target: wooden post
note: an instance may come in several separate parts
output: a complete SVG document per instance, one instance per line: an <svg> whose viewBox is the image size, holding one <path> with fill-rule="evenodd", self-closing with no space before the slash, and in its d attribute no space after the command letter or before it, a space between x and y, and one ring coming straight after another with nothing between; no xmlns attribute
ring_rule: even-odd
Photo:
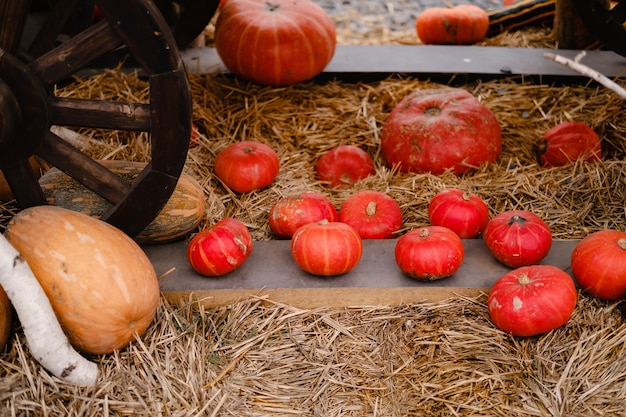
<svg viewBox="0 0 626 417"><path fill-rule="evenodd" d="M597 37L590 31L576 8L573 0L557 0L556 2L553 35L559 49L587 49L597 43ZM608 10L609 5L609 0L592 0L604 3Z"/></svg>

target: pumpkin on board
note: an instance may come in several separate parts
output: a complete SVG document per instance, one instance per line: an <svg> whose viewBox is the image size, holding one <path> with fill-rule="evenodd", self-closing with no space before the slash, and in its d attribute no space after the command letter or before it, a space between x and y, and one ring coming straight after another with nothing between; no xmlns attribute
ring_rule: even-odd
<svg viewBox="0 0 626 417"><path fill-rule="evenodd" d="M215 47L224 65L233 73L260 84L274 86L283 86L293 84L310 79L322 72L331 60L336 49L336 29L332 20L320 5L310 0L230 0L223 5L215 24Z"/></svg>
<svg viewBox="0 0 626 417"><path fill-rule="evenodd" d="M418 15L415 26L417 34L422 43L427 44L472 44L482 41L485 37L490 26L489 14L481 8L475 5L464 4L453 7L434 7L426 9Z"/></svg>
<svg viewBox="0 0 626 417"><path fill-rule="evenodd" d="M454 174L462 174L484 163L496 161L502 152L501 128L497 119L493 112L467 91L461 88L445 87L418 90L405 97L394 107L384 124L381 139L381 151L388 165L397 168L400 172L429 173L439 175L450 169Z"/></svg>
<svg viewBox="0 0 626 417"><path fill-rule="evenodd" d="M357 231L346 223L322 221L315 223L309 223L302 226L295 232L292 238L290 247L292 256L296 264L304 271L314 275L329 277L346 273L356 267L361 258L363 249L362 240Z"/></svg>

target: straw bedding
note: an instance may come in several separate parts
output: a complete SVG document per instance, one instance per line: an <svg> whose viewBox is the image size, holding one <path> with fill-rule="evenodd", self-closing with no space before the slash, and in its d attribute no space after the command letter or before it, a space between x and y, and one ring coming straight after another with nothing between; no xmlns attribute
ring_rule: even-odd
<svg viewBox="0 0 626 417"><path fill-rule="evenodd" d="M97 358L103 377L95 387L77 388L53 379L35 362L19 329L6 352L0 355L0 415L65 416L133 415L159 416L435 416L462 415L551 416L626 415L626 327L623 302L606 303L581 295L573 317L564 327L537 338L513 338L493 328L486 310L486 293L472 298L457 296L441 302L424 302L399 306L356 306L339 309L304 310L263 299L251 299L209 310L194 303L175 307L163 300L155 321L143 338L120 352ZM413 90L434 85L430 81L399 76L372 83L305 83L281 89L262 87L221 75L191 76L195 119L205 140L189 152L186 170L197 178L206 192L207 214L202 227L228 215L246 222L256 240L272 238L266 222L268 210L277 198L305 191L320 191L337 205L360 189L376 189L394 196L402 208L406 230L427 224L426 208L430 197L445 187L459 187L483 196L493 213L514 208L530 209L545 218L556 239L577 239L602 228L624 229L626 185L626 139L625 103L597 85L550 86L506 79L458 86L469 90L496 114L503 128L503 154L497 163L478 167L466 176L399 175L386 168L377 149L381 126L395 104ZM240 196L226 190L212 174L212 160L227 144L244 139L258 140L271 145L279 154L282 169L275 183L267 189ZM544 130L565 119L589 123L603 138L605 161L547 169L537 166L533 145ZM338 144L359 144L376 160L376 175L344 190L329 190L315 180L312 166L320 155ZM59 95L145 101L148 94L146 83L133 74L110 71L92 78L81 79L60 91ZM147 135L83 130L85 134L100 142L84 148L94 158L145 160L150 147ZM534 33L508 37L521 46L538 46L531 39ZM9 218L16 209L3 206L3 219ZM539 31L542 43L547 33Z"/></svg>

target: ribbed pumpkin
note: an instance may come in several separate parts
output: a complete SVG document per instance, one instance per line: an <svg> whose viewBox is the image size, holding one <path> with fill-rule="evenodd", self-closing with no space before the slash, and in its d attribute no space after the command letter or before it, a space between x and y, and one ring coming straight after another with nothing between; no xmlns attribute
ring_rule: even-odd
<svg viewBox="0 0 626 417"><path fill-rule="evenodd" d="M416 22L416 31L419 38L424 44L471 44L482 41L486 36L489 26L489 16L487 12L476 5L463 4L453 7L436 7L428 8L418 15Z"/></svg>
<svg viewBox="0 0 626 417"><path fill-rule="evenodd" d="M86 215L56 206L36 206L19 211L8 224L5 233L6 238L26 260L50 301L60 323L73 346L79 351L90 354L106 354L125 347L138 335L142 335L154 318L160 297L160 290L155 271L150 261L140 247L124 233L109 224Z"/></svg>
<svg viewBox="0 0 626 417"><path fill-rule="evenodd" d="M224 6L218 17L215 28L215 47L225 66L232 72L260 84L274 86L289 85L312 78L322 72L334 55L336 44L336 32L334 23L322 7L310 0L229 0Z"/></svg>

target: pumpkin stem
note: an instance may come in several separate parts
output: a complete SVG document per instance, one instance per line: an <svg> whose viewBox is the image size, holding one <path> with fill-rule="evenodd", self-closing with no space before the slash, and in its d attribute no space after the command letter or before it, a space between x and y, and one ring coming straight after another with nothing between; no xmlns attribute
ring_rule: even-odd
<svg viewBox="0 0 626 417"><path fill-rule="evenodd" d="M438 116L441 112L441 110L439 107L431 106L433 107L429 107L424 110L424 114L425 116L434 117Z"/></svg>
<svg viewBox="0 0 626 417"><path fill-rule="evenodd" d="M537 151L540 155L544 154L547 150L548 146L548 141L546 140L541 140L537 145Z"/></svg>
<svg viewBox="0 0 626 417"><path fill-rule="evenodd" d="M368 216L374 216L376 213L377 205L375 201L370 201L367 206L365 211Z"/></svg>
<svg viewBox="0 0 626 417"><path fill-rule="evenodd" d="M472 195L471 193L466 191L462 195L463 200L468 201L472 200L471 199Z"/></svg>
<svg viewBox="0 0 626 417"><path fill-rule="evenodd" d="M531 280L530 279L526 273L523 273L519 275L517 279L519 284L522 285L526 285L530 284Z"/></svg>
<svg viewBox="0 0 626 417"><path fill-rule="evenodd" d="M430 233L428 229L426 228L422 228L419 233L419 237L421 238L425 238L429 237Z"/></svg>
<svg viewBox="0 0 626 417"><path fill-rule="evenodd" d="M273 12L279 9L280 7L280 5L276 3L274 3L267 1L269 2L266 2L267 9L269 12Z"/></svg>
<svg viewBox="0 0 626 417"><path fill-rule="evenodd" d="M510 218L510 219L508 223L509 226L514 225L512 224L517 223L524 224L526 221L526 219L516 214Z"/></svg>
<svg viewBox="0 0 626 417"><path fill-rule="evenodd" d="M620 248L621 249L626 250L626 238L620 238L619 240L618 238L617 244Z"/></svg>

